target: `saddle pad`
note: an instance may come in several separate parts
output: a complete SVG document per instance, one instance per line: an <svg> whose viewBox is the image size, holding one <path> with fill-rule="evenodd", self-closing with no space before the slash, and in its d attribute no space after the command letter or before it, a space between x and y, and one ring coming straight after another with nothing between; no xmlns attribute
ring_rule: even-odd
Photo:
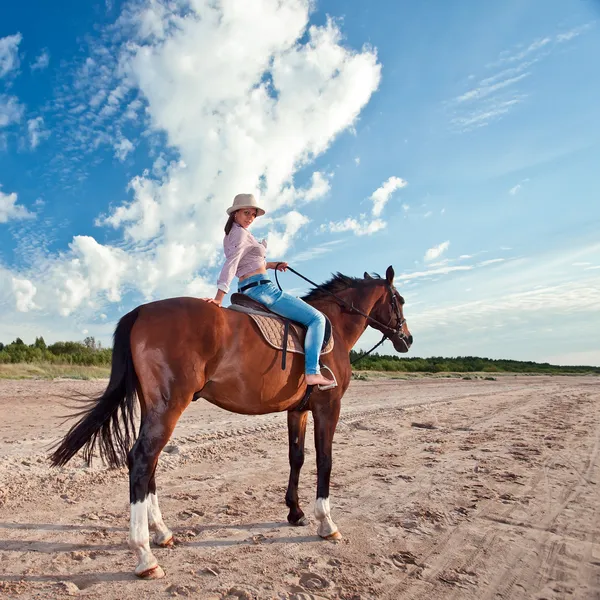
<svg viewBox="0 0 600 600"><path fill-rule="evenodd" d="M258 327L266 342L274 348L279 350L283 350L284 324L284 320L275 316L268 316L264 314L249 313L249 316L254 320ZM295 324L290 322L287 344L287 351L300 354L304 354L304 346L305 332L304 328ZM335 342L332 334L326 346L319 354L326 354L332 351Z"/></svg>

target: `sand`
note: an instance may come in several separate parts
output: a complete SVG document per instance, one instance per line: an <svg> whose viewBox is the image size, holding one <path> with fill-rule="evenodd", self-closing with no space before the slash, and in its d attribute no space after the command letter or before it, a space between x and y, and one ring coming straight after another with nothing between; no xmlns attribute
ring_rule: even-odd
<svg viewBox="0 0 600 600"><path fill-rule="evenodd" d="M188 597L214 599L427 599L600 599L600 461L600 379L593 377L501 377L494 381L454 379L353 381L343 401L342 417L335 438L331 495L332 515L344 538L337 543L319 540L312 514L316 482L311 428L307 435L307 456L300 482L300 499L311 524L301 529L287 526L284 499L288 475L285 414L247 418L222 411L202 401L193 403L183 416L159 463L157 482L163 516L180 541L175 548L154 550L167 578L156 581L138 581L133 574L135 559L126 546L129 514L127 472L108 470L99 463L89 467L78 456L66 468L50 469L47 462L48 447L65 433L63 397L73 392L98 393L106 381L0 381L0 598L84 598L121 599Z"/></svg>

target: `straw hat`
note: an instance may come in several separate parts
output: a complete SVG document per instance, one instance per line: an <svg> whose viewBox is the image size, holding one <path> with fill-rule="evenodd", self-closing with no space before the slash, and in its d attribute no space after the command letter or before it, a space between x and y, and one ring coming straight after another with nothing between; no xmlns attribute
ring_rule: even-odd
<svg viewBox="0 0 600 600"><path fill-rule="evenodd" d="M265 214L265 210L259 207L257 202L253 194L242 193L235 196L232 206L226 209L227 214L230 215L234 212L241 209L248 208L254 208L257 212L257 216L261 216Z"/></svg>

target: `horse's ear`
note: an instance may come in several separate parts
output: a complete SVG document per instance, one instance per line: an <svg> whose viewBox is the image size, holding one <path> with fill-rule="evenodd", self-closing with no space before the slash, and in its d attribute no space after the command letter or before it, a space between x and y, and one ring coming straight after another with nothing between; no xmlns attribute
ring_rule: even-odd
<svg viewBox="0 0 600 600"><path fill-rule="evenodd" d="M373 279L369 274L369 273L365 271L364 274L364 279L370 280Z"/></svg>
<svg viewBox="0 0 600 600"><path fill-rule="evenodd" d="M389 285L393 285L394 277L394 270L392 266L390 265L387 270L386 273L386 280Z"/></svg>

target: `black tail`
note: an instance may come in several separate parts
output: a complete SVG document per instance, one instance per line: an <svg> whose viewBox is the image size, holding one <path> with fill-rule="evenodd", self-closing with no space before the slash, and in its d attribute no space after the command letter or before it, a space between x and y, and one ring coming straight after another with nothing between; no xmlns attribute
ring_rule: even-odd
<svg viewBox="0 0 600 600"><path fill-rule="evenodd" d="M138 316L139 307L121 318L114 333L114 339L110 379L106 390L100 397L91 400L93 406L73 415L82 417L70 430L50 458L52 466L64 466L80 449L84 448L83 455L87 462L91 463L96 444L98 444L100 456L112 467L119 467L126 464L126 458L134 439L135 425L134 421L136 389L138 382L131 355L130 332Z"/></svg>

